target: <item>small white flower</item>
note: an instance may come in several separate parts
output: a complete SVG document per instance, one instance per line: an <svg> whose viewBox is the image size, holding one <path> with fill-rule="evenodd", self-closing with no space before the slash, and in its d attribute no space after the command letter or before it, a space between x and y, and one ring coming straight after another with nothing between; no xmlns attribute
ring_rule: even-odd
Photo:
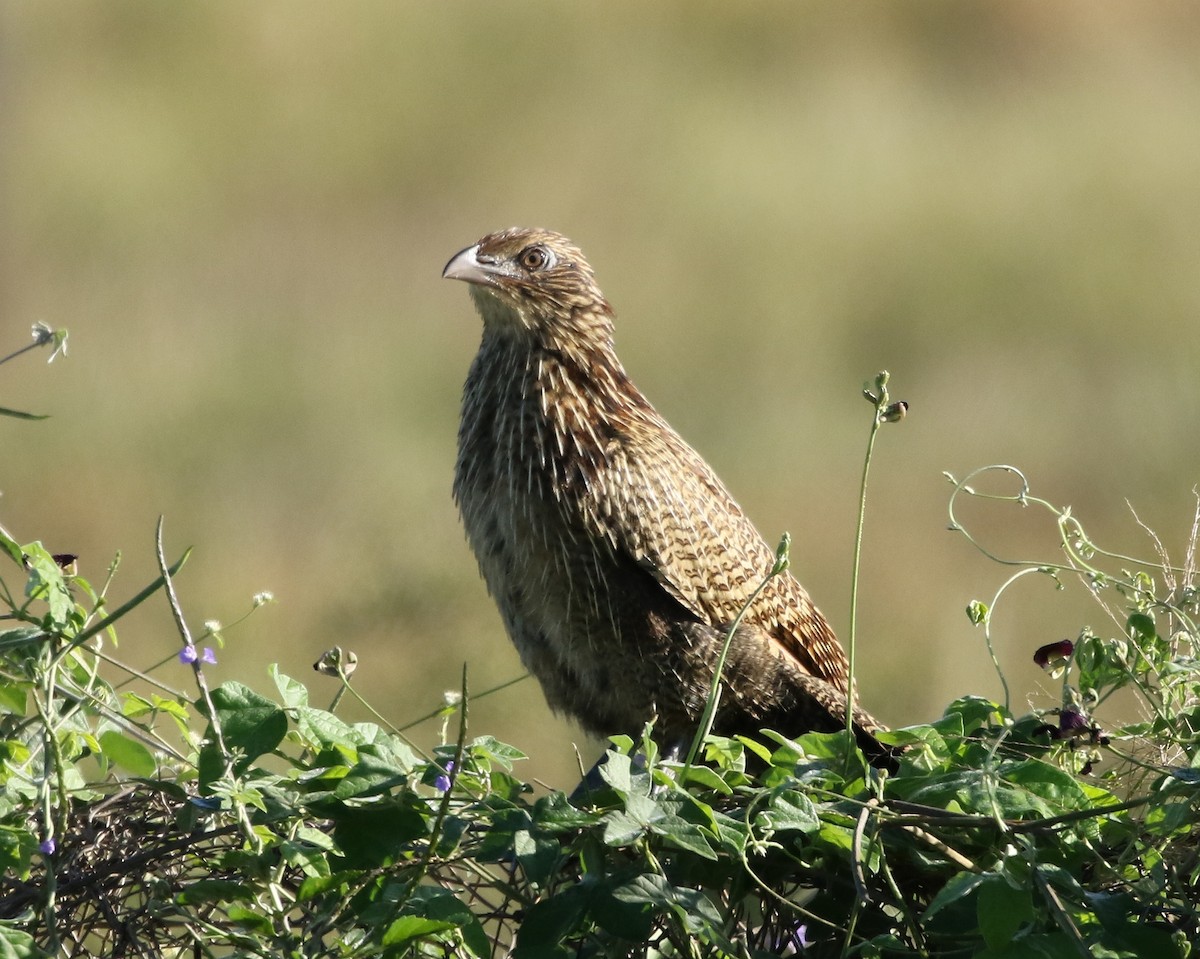
<svg viewBox="0 0 1200 959"><path fill-rule="evenodd" d="M268 591L263 591L255 594L252 598L252 604L256 608L274 601L274 596L272 592Z"/></svg>
<svg viewBox="0 0 1200 959"><path fill-rule="evenodd" d="M33 338L37 346L53 343L54 348L47 362L52 362L58 355L67 355L67 339L68 333L65 329L54 331L46 324L39 322L33 325L32 330Z"/></svg>

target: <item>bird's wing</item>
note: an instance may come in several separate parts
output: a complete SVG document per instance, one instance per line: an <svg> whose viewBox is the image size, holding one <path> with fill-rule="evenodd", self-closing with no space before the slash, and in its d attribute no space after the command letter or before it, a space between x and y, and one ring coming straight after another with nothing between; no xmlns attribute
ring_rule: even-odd
<svg viewBox="0 0 1200 959"><path fill-rule="evenodd" d="M582 518L590 533L606 540L615 551L626 553L652 574L661 586L686 608L712 626L728 627L773 569L775 554L701 456L689 446L655 413L632 440L622 436L609 444ZM779 655L796 663L804 672L845 688L847 673L845 656L830 626L797 581L787 572L773 578L746 614L743 622L758 625L770 638Z"/></svg>

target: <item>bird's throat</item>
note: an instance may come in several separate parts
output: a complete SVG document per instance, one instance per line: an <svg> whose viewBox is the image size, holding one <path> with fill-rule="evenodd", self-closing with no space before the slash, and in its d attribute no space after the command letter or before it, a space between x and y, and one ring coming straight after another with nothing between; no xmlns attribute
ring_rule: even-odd
<svg viewBox="0 0 1200 959"><path fill-rule="evenodd" d="M509 298L486 286L471 284L470 293L487 330L494 332L511 334L530 329L531 325Z"/></svg>

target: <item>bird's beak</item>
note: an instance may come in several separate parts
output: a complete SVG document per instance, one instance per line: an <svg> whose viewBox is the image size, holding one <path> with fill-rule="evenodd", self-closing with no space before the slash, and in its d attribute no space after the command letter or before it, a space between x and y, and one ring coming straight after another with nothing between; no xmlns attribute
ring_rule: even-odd
<svg viewBox="0 0 1200 959"><path fill-rule="evenodd" d="M470 283L495 286L501 277L508 275L500 264L479 260L479 245L476 244L461 251L449 261L443 271L443 278L460 280Z"/></svg>

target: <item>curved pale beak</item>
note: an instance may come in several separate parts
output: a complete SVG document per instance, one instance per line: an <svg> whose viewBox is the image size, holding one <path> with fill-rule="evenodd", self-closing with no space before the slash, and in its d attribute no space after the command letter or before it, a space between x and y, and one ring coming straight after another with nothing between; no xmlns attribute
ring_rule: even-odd
<svg viewBox="0 0 1200 959"><path fill-rule="evenodd" d="M460 251L448 262L443 271L443 278L461 280L465 282L492 286L497 285L499 278L508 275L502 264L479 259L479 243Z"/></svg>

